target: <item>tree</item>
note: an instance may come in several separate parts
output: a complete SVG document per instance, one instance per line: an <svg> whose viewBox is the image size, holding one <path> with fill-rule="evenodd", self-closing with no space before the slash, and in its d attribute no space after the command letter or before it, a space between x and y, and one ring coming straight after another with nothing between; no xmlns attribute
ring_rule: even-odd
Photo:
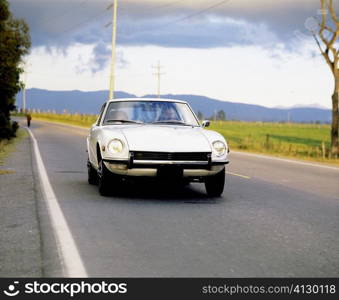
<svg viewBox="0 0 339 300"><path fill-rule="evenodd" d="M200 121L202 121L204 118L203 113L200 111L199 110L197 116Z"/></svg>
<svg viewBox="0 0 339 300"><path fill-rule="evenodd" d="M28 26L22 19L14 19L9 9L9 5L7 0L0 0L0 139L6 138L9 139L14 136L18 125L14 122L12 123L10 119L10 112L15 109L15 95L19 92L23 85L20 81L20 74L24 71L21 67L23 56L27 54L31 45Z"/></svg>
<svg viewBox="0 0 339 300"><path fill-rule="evenodd" d="M334 79L334 92L332 96L332 116L331 139L332 154L338 157L339 151L339 138L338 134L339 120L339 64L338 65L339 57L339 48L336 48L339 38L339 21L334 6L333 0L320 0L321 6L321 19L319 22L319 31L313 31L313 35L321 53L329 66Z"/></svg>
<svg viewBox="0 0 339 300"><path fill-rule="evenodd" d="M226 118L225 112L223 110L219 110L217 113L216 119L219 120L224 121Z"/></svg>

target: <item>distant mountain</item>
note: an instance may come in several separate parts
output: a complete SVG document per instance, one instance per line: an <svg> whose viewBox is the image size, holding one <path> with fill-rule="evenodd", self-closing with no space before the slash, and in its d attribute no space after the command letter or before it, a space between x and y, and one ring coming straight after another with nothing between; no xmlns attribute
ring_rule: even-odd
<svg viewBox="0 0 339 300"><path fill-rule="evenodd" d="M280 122L289 120L295 122L312 122L329 123L331 120L331 111L327 109L308 107L301 107L285 109L281 108L268 108L263 106L223 101L196 95L174 95L170 94L161 96L164 98L179 99L188 101L197 114L199 110L207 119L214 115L216 111L224 110L227 120ZM101 91L87 92L75 90L73 91L52 91L32 88L26 91L27 107L31 109L52 110L59 112L66 110L73 113L75 112L89 114L94 114L98 113L102 104L107 98L107 91ZM116 92L116 98L133 98L137 96L123 92ZM17 107L22 108L22 96L20 92L17 96ZM146 95L143 97L156 97L153 95Z"/></svg>
<svg viewBox="0 0 339 300"><path fill-rule="evenodd" d="M291 121L298 122L316 122L327 123L331 121L331 111L327 109L311 108L298 108L284 109L268 108L263 106L216 100L204 96L188 95L170 95L162 95L164 98L181 99L189 102L195 112L201 111L206 116L211 116L215 114L215 111L224 110L228 120L256 121L273 122ZM152 96L151 94L144 97Z"/></svg>
<svg viewBox="0 0 339 300"><path fill-rule="evenodd" d="M53 91L33 88L26 90L27 108L45 110L43 111L54 110L57 112L62 112L66 110L73 113L76 112L88 114L97 114L108 95L108 91L103 91L85 92L77 90L67 91ZM117 91L116 96L122 98L135 97L135 95ZM17 105L20 109L22 106L22 93L20 92L17 96Z"/></svg>

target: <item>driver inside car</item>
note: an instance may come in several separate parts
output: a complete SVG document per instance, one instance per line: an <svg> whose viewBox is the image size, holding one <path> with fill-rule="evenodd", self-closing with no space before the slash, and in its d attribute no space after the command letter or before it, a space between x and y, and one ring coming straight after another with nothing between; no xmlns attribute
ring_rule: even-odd
<svg viewBox="0 0 339 300"><path fill-rule="evenodd" d="M178 115L174 107L172 106L166 106L163 110L159 118L159 121L167 121L172 120L179 121Z"/></svg>
<svg viewBox="0 0 339 300"><path fill-rule="evenodd" d="M109 113L109 119L112 120L128 120L128 116L127 116L126 112L119 110L111 110Z"/></svg>

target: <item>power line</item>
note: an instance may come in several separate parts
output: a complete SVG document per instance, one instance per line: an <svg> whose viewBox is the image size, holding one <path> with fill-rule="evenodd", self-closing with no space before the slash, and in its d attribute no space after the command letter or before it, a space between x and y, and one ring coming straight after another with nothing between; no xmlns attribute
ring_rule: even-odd
<svg viewBox="0 0 339 300"><path fill-rule="evenodd" d="M225 0L209 6L197 12L188 15L168 23L159 27L161 28L166 27L173 24L189 19L204 13L214 8L222 5L231 0ZM105 3L111 5L101 11L97 14L93 15L89 18L76 24L73 26L67 29L57 33L57 34L61 34L72 31L77 28L100 16L105 14L107 10L111 8L112 5L110 1ZM37 24L39 26L43 24L54 23L59 19L66 15L70 14L74 10L67 9L57 16L54 17L52 21L45 22L43 21ZM173 6L186 0L177 0L169 3L156 6L154 9L165 8ZM85 0L76 6L83 7L87 4L89 0ZM104 27L108 27L112 24L109 22L104 25ZM146 29L145 31L150 31L154 29Z"/></svg>
<svg viewBox="0 0 339 300"><path fill-rule="evenodd" d="M137 33L153 31L153 30L157 30L161 29L166 28L171 25L181 22L188 19L193 18L202 14L210 10L223 5L224 5L232 0L224 0L219 2L204 8L198 11L193 13L177 19L173 21L167 23L161 26L156 27L148 29L137 31Z"/></svg>
<svg viewBox="0 0 339 300"><path fill-rule="evenodd" d="M93 20L106 13L109 8L106 8L107 4L111 3L111 1L107 1L109 2L105 2L105 8L100 10L100 12L87 18L87 19L77 23L69 28L66 29L56 33L56 35L64 34L64 33L73 31L75 29ZM42 21L36 26L39 26L43 24L54 23L59 19L71 13L76 9L74 5L73 9L69 9L69 8L62 13L47 22ZM87 4L89 0L85 0L76 6L80 7L78 8L83 7Z"/></svg>
<svg viewBox="0 0 339 300"><path fill-rule="evenodd" d="M167 3L151 7L147 12L148 13L155 11L159 9L161 9L173 6L179 3L187 1L188 0L178 0ZM112 24L110 20L109 22L104 25L105 28L109 27ZM125 8L122 4L120 10L124 10ZM124 12L121 12L118 14L123 15L124 15Z"/></svg>
<svg viewBox="0 0 339 300"><path fill-rule="evenodd" d="M165 8L176 5L176 4L187 1L188 0L176 0L178 1L174 1L166 4L162 4L157 6L152 9L152 10L154 9Z"/></svg>
<svg viewBox="0 0 339 300"><path fill-rule="evenodd" d="M107 9L105 6L105 8L100 10L100 12L94 15L93 15L89 18L76 24L70 28L67 29L58 33L58 34L62 34L68 32L70 32L84 24L88 23L88 22L93 20L106 13L107 13Z"/></svg>
<svg viewBox="0 0 339 300"><path fill-rule="evenodd" d="M204 13L212 9L220 6L225 4L231 0L224 0L222 1L217 3L209 6L201 10L183 17L168 23L163 26L163 27L178 23L191 18L195 17Z"/></svg>

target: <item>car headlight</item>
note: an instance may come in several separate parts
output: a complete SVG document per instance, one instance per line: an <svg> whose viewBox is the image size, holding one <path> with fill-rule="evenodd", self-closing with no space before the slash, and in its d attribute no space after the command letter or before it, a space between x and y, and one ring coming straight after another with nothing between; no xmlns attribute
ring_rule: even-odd
<svg viewBox="0 0 339 300"><path fill-rule="evenodd" d="M121 153L123 151L124 145L122 141L118 139L113 139L113 140L109 142L108 147L108 151L115 154L117 153Z"/></svg>
<svg viewBox="0 0 339 300"><path fill-rule="evenodd" d="M216 155L218 156L222 156L226 153L227 149L227 147L224 142L218 141L214 141L212 145Z"/></svg>

